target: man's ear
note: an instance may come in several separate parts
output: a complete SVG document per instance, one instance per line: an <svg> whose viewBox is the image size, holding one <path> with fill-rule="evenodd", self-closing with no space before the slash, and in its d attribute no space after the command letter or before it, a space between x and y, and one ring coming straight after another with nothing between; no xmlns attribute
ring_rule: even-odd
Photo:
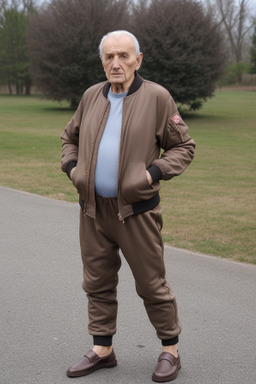
<svg viewBox="0 0 256 384"><path fill-rule="evenodd" d="M104 73L105 71L106 73L105 68L103 64L103 60L101 58L101 63L104 70Z"/></svg>
<svg viewBox="0 0 256 384"><path fill-rule="evenodd" d="M137 63L136 68L136 70L139 70L140 67L143 59L143 54L144 53L140 52L136 59Z"/></svg>

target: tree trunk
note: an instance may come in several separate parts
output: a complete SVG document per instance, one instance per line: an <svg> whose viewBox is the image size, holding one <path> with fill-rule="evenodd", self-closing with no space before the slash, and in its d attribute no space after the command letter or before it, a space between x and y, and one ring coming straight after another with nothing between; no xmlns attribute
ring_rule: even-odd
<svg viewBox="0 0 256 384"><path fill-rule="evenodd" d="M30 95L31 93L32 80L31 80L30 76L26 77L25 78L25 93L26 95Z"/></svg>
<svg viewBox="0 0 256 384"><path fill-rule="evenodd" d="M11 83L9 80L8 83L9 94L12 95L12 88Z"/></svg>
<svg viewBox="0 0 256 384"><path fill-rule="evenodd" d="M16 89L16 95L19 95L20 93L20 85L18 79L15 83Z"/></svg>

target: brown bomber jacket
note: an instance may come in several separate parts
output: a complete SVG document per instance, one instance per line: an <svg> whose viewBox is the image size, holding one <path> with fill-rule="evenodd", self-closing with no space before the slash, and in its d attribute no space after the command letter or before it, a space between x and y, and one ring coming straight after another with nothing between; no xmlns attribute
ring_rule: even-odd
<svg viewBox="0 0 256 384"><path fill-rule="evenodd" d="M175 103L168 91L160 85L143 79L136 73L135 78L123 102L123 112L118 173L118 187L117 196L120 221L133 214L138 214L154 208L159 202L160 179L168 180L182 173L194 158L195 144L188 134L188 128L180 116ZM98 148L107 120L110 107L110 103L107 97L110 83L106 81L95 85L86 90L74 115L61 136L62 142L62 155L61 168L69 176L72 168L76 166L72 179L74 185L78 191L80 204L85 214L95 219L96 211L94 180ZM153 184L149 185L146 175L146 169L151 173ZM163 151L160 157L161 148Z"/></svg>

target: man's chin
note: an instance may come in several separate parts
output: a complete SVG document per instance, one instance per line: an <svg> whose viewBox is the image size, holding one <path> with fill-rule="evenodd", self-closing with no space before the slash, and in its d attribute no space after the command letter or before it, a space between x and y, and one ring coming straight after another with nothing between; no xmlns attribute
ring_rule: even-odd
<svg viewBox="0 0 256 384"><path fill-rule="evenodd" d="M124 78L120 76L111 76L109 80L111 83L119 83L119 84L124 82Z"/></svg>

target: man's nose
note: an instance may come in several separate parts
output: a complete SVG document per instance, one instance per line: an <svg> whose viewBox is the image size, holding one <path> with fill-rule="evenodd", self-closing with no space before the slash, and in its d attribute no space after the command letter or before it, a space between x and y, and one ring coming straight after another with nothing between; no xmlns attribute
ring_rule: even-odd
<svg viewBox="0 0 256 384"><path fill-rule="evenodd" d="M113 67L115 68L119 68L120 66L119 61L119 57L118 56L114 56L113 61Z"/></svg>

